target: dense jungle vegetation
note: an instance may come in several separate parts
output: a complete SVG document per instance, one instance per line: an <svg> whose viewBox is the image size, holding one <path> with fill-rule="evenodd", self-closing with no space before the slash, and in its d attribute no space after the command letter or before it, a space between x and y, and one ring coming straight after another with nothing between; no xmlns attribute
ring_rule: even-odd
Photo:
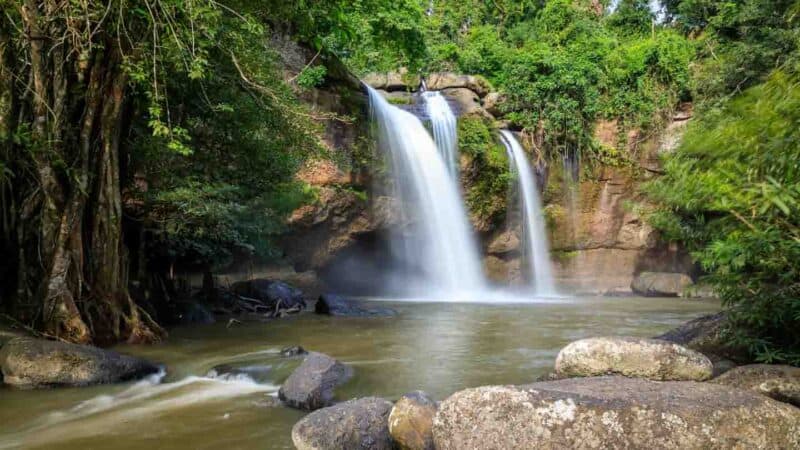
<svg viewBox="0 0 800 450"><path fill-rule="evenodd" d="M331 156L320 140L323 118L301 101L303 93L325 84L334 60L339 59L355 74L404 68L413 75L445 70L484 76L505 98L502 107L540 155L561 155L601 164L619 156L629 129L658 132L680 102L693 101L696 119L679 150L665 161L665 175L646 187L655 205L652 220L668 237L688 245L731 311L728 340L761 360L800 362L800 153L798 149L797 24L800 2L785 0L666 0L654 8L645 0L358 0L246 1L224 0L113 0L102 2L47 0L0 0L0 200L3 209L0 230L0 304L7 314L52 336L79 342L150 342L164 336L155 309L132 299L130 284L155 286L174 264L219 267L242 255L272 256L287 214L316 193L292 177L306 158ZM275 36L289 36L319 55L299 75L288 80L281 72ZM621 149L603 148L594 139L594 126L599 119L617 120Z"/></svg>

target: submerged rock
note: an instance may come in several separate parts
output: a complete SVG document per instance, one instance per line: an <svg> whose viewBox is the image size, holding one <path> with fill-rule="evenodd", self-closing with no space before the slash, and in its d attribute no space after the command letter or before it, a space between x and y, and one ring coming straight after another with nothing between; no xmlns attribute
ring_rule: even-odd
<svg viewBox="0 0 800 450"><path fill-rule="evenodd" d="M796 448L800 445L800 409L742 390L708 383L686 382L658 382L620 377L593 377L538 383L526 386L488 386L457 392L442 403L434 420L433 433L437 450L607 448L655 449Z"/></svg>
<svg viewBox="0 0 800 450"><path fill-rule="evenodd" d="M632 377L656 380L688 380L701 381L711 378L713 371L713 365L707 357L695 351L667 341L627 337L599 337L579 340L571 343L562 349L557 356L555 368L557 375L567 377L588 377L609 374L616 374Z"/></svg>
<svg viewBox="0 0 800 450"><path fill-rule="evenodd" d="M348 450L360 449L381 450L390 450L394 448L388 426L388 417L392 408L392 403L384 399L373 397L367 397L342 403L313 412L295 424L292 430L292 439L295 446L298 450Z"/></svg>
<svg viewBox="0 0 800 450"><path fill-rule="evenodd" d="M389 416L389 432L401 450L434 450L432 427L433 419L438 409L438 403L424 392L420 391L415 391L404 395L396 402Z"/></svg>
<svg viewBox="0 0 800 450"><path fill-rule="evenodd" d="M279 391L279 399L291 407L311 411L332 405L336 387L342 385L351 378L353 373L352 368L324 354L311 352L283 384Z"/></svg>
<svg viewBox="0 0 800 450"><path fill-rule="evenodd" d="M0 366L5 384L21 388L71 387L120 382L140 378L159 372L162 368L145 360L94 347L25 337L19 337L6 342L0 350Z"/></svg>
<svg viewBox="0 0 800 450"><path fill-rule="evenodd" d="M737 367L710 381L713 383L750 390L777 400L800 407L800 368L784 365L753 364Z"/></svg>
<svg viewBox="0 0 800 450"><path fill-rule="evenodd" d="M254 280L242 281L235 283L231 286L232 291L238 295L258 300L268 307L274 309L303 309L306 305L302 291L284 282L280 281L264 279L256 279Z"/></svg>
<svg viewBox="0 0 800 450"><path fill-rule="evenodd" d="M324 294L320 296L315 308L316 314L322 314L336 316L372 317L381 316L392 316L396 314L394 310L387 308L368 306L362 303L339 295L329 294Z"/></svg>
<svg viewBox="0 0 800 450"><path fill-rule="evenodd" d="M638 294L650 297L677 297L682 295L693 283L691 279L688 275L681 273L653 272L642 272L633 281L631 285L631 289Z"/></svg>
<svg viewBox="0 0 800 450"><path fill-rule="evenodd" d="M309 354L302 346L292 346L284 348L280 351L280 354L285 357L290 357Z"/></svg>

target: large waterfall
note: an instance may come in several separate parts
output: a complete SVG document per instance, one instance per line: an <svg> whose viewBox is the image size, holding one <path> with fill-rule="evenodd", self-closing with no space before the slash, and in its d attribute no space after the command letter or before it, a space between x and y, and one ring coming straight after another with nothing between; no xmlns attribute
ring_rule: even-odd
<svg viewBox="0 0 800 450"><path fill-rule="evenodd" d="M374 89L368 88L371 107L376 127L379 147L389 156L393 181L404 216L411 222L412 232L405 235L402 245L396 246L403 254L399 256L407 262L411 262L422 274L425 280L425 286L412 286L428 295L432 295L444 300L466 300L483 292L486 286L477 248L458 187L448 171L445 161L428 132L417 117L390 104Z"/></svg>
<svg viewBox="0 0 800 450"><path fill-rule="evenodd" d="M529 269L529 279L533 282L536 296L552 296L557 295L555 289L542 207L534 174L522 147L510 131L501 131L502 139L508 153L511 164L519 183L522 207L522 221L524 237L523 266Z"/></svg>
<svg viewBox="0 0 800 450"><path fill-rule="evenodd" d="M448 171L455 180L457 180L458 172L457 120L445 98L437 91L429 91L422 94L425 101L427 113L431 121L434 140L446 164Z"/></svg>

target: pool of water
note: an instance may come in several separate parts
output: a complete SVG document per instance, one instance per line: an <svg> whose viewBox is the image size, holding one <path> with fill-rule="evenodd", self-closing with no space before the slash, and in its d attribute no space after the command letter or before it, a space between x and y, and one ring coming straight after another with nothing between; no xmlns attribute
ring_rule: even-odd
<svg viewBox="0 0 800 450"><path fill-rule="evenodd" d="M270 449L293 448L289 430L304 413L281 406L275 398L278 387L300 360L279 356L280 348L296 345L328 354L355 367L355 378L337 391L340 399L374 395L395 399L407 391L422 389L441 399L462 388L491 384L525 384L552 369L557 351L569 342L583 337L611 335L653 336L700 315L717 311L720 303L710 300L634 298L578 298L533 304L485 305L478 304L382 302L398 312L398 316L383 318L334 318L307 313L266 323L219 324L172 329L168 341L156 346L122 346L117 349L165 364L169 368L166 376L120 385L36 391L0 390L0 448L117 449L220 449L249 448ZM257 381L244 377L222 379L205 376L212 367L223 364L269 368Z"/></svg>

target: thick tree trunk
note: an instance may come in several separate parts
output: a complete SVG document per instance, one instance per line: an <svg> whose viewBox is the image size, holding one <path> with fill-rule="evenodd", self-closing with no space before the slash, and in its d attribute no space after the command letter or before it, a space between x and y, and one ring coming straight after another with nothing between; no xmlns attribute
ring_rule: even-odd
<svg viewBox="0 0 800 450"><path fill-rule="evenodd" d="M30 84L14 90L21 100L30 104L29 114L21 114L17 127L30 125L31 133L30 151L34 185L29 191L15 193L32 212L27 217L19 207L13 214L25 221L19 244L22 249L17 259L19 270L17 302L24 302L28 292L33 292L40 305L40 324L45 333L58 338L76 342L112 343L117 341L152 342L163 336L163 330L132 301L127 288L127 253L123 243L120 174L120 138L125 91L127 83L119 51L112 42L96 42L81 48L72 48L65 29L71 25L57 16L60 5L53 1L25 0L19 11L26 31L23 39L29 65L15 68L18 79L30 78ZM38 285L39 289L28 289L29 285Z"/></svg>

